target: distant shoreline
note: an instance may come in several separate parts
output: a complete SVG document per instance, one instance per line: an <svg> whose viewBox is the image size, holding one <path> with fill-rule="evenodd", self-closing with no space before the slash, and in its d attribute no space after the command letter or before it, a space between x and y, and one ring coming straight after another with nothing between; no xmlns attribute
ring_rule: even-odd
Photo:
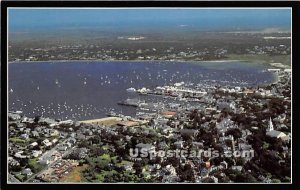
<svg viewBox="0 0 300 190"><path fill-rule="evenodd" d="M261 64L265 64L269 66L274 68L278 68L283 69L288 68L288 66L286 66L281 63L272 63L266 62L262 60L257 60L237 59L232 59L208 60L203 60L199 61L195 60L106 60L96 59L94 60L57 60L37 61L18 61L8 62L8 64L12 64L13 63L17 64L20 63L34 63L41 62L46 63L57 62L55 63L64 62L85 62L89 63L94 62L164 62L168 63L167 62L173 63L171 62L188 63L224 63L229 62L227 63L238 62L247 62Z"/></svg>
<svg viewBox="0 0 300 190"><path fill-rule="evenodd" d="M38 61L18 61L8 62L8 64L15 63L31 63L42 62L46 63L53 62L191 62L189 63L198 62L196 63L205 62L216 62L220 63L224 62L249 62L246 60L225 60L227 59L221 60L205 60L201 61L189 60L102 60L98 59L100 60L56 60Z"/></svg>

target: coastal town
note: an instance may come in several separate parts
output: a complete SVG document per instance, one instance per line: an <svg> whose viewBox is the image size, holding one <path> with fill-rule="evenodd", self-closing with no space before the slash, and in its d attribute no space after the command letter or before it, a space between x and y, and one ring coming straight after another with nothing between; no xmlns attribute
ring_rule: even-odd
<svg viewBox="0 0 300 190"><path fill-rule="evenodd" d="M80 183L84 182L107 183L200 183L291 183L291 69L278 68L267 70L276 76L276 81L271 84L255 87L227 86L216 85L190 84L180 81L166 86L148 87L137 89L133 87L127 89L127 93L135 93L141 96L153 96L164 99L173 99L176 103L167 101L149 102L136 99L121 100L115 104L134 107L139 111L134 115L130 116L115 112L109 112L106 118L79 121L75 120L64 120L39 116L31 118L26 116L22 111L12 110L8 113L8 155L8 175L11 183L27 182L32 183L38 182L55 183ZM159 153L175 150L189 153L197 151L204 151L204 155L184 156L173 155L167 156ZM132 156L130 150L143 150L147 157ZM133 41L143 40L143 38L124 38ZM213 151L218 151L218 156L209 155Z"/></svg>
<svg viewBox="0 0 300 190"><path fill-rule="evenodd" d="M269 7L241 6L236 5L207 7L195 4L193 8L186 4L163 6L133 6L129 3L116 6L77 7L22 7L14 6L4 11L7 37L3 46L7 55L7 77L7 109L7 161L7 184L129 184L133 183L144 184L240 184L294 184L292 178L292 147L293 140L292 84L294 57L292 47L294 7L289 5Z"/></svg>

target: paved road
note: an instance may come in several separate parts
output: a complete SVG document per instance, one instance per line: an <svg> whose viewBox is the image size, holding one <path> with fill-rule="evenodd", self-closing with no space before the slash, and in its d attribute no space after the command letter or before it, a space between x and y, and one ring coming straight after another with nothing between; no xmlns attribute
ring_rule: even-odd
<svg viewBox="0 0 300 190"><path fill-rule="evenodd" d="M8 174L8 180L7 178L8 182L9 183L21 183L19 180L12 175L10 174Z"/></svg>
<svg viewBox="0 0 300 190"><path fill-rule="evenodd" d="M35 177L42 173L46 170L53 165L55 165L53 164L57 161L55 161L53 162L48 165L43 169L39 172L33 175L24 182L29 182L34 179L35 179ZM61 143L59 143L54 147L48 151L44 153L41 157L43 157L47 155L52 155L55 150L57 150L57 149L60 144L64 144L68 139L65 140ZM48 153L52 153L50 154Z"/></svg>

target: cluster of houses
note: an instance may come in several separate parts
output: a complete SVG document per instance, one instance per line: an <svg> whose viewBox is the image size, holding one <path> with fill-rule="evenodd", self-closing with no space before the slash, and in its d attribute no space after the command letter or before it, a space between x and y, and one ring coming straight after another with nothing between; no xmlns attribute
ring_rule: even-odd
<svg viewBox="0 0 300 190"><path fill-rule="evenodd" d="M200 50L198 50L191 48L185 51L181 50L177 50L173 47L168 47L163 51L159 52L164 52L161 56L156 49L156 47L150 48L144 48L140 49L132 48L131 49L127 47L122 49L101 48L101 46L97 45L86 45L80 44L78 45L59 45L46 48L31 48L25 47L24 49L27 53L27 55L21 54L18 52L14 52L14 48L9 47L11 51L9 59L11 61L37 61L60 60L124 60L188 60L192 59L197 60L204 60L208 57L219 58L224 58L228 51L224 48L210 49L205 48ZM146 38L141 36L139 37L118 37L118 40L140 41ZM72 55L70 58L70 51L72 51Z"/></svg>
<svg viewBox="0 0 300 190"><path fill-rule="evenodd" d="M200 100L196 103L187 100L183 100L176 103L165 103L154 111L150 108L148 113L142 112L132 117L119 114L116 123L109 125L105 125L94 122L59 121L47 118L28 118L19 112L8 112L9 142L8 146L9 154L8 164L10 169L9 173L15 175L23 174L29 176L35 175L29 165L23 162L27 159L36 159L38 163L44 166L43 170L35 179L43 181L57 182L63 176L68 174L77 165L79 160L83 160L91 155L89 146L96 143L101 147L106 147L107 152L116 155L119 148L125 149L127 156L118 156L127 162L123 167L125 171L135 171L132 163L139 162L144 158L134 158L129 156L129 150L125 147L130 144L131 148L143 149L150 154L162 150L192 150L196 151L212 149L218 146L222 154L238 151L242 155L253 151L253 146L248 137L255 135L257 130L265 131L265 136L283 141L283 151L285 155L290 154L291 129L291 110L287 103L291 103L291 97L285 95L290 89L290 73L279 71L280 77L277 83L269 86L269 88L213 87L205 89L191 89L184 87L184 83L178 83L172 87L158 87L154 89L163 96L170 96L176 93L182 97L188 96ZM156 182L203 182L223 182L227 176L226 171L234 171L248 174L252 172L245 169L244 164L251 161L252 157L243 157L243 163L237 158L231 156L227 160L223 158L218 162L214 161L214 156L184 157L176 158L179 162L179 166L174 163L169 163L168 158L164 157L155 164L146 163L142 170L146 179L152 179ZM259 122L263 125L258 125L256 116L247 110L254 106L271 113L266 106L272 98L279 99L286 107L279 113L275 112L270 116ZM179 168L189 164L193 180L185 179ZM249 120L249 127L233 118L241 115ZM259 182L266 182L270 181L267 176L261 175L255 179ZM277 154L281 162L289 162L286 159ZM245 104L244 98L251 97L256 94L255 98L247 99ZM133 143L133 139L138 139L137 143ZM100 142L94 140L100 138ZM231 178L228 182L234 182Z"/></svg>

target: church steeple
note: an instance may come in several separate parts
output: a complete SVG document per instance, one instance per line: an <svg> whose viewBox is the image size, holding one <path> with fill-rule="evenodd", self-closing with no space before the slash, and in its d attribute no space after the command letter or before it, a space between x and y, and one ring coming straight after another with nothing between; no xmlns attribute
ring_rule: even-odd
<svg viewBox="0 0 300 190"><path fill-rule="evenodd" d="M274 129L273 124L271 118L270 116L270 118L267 131L273 131Z"/></svg>

